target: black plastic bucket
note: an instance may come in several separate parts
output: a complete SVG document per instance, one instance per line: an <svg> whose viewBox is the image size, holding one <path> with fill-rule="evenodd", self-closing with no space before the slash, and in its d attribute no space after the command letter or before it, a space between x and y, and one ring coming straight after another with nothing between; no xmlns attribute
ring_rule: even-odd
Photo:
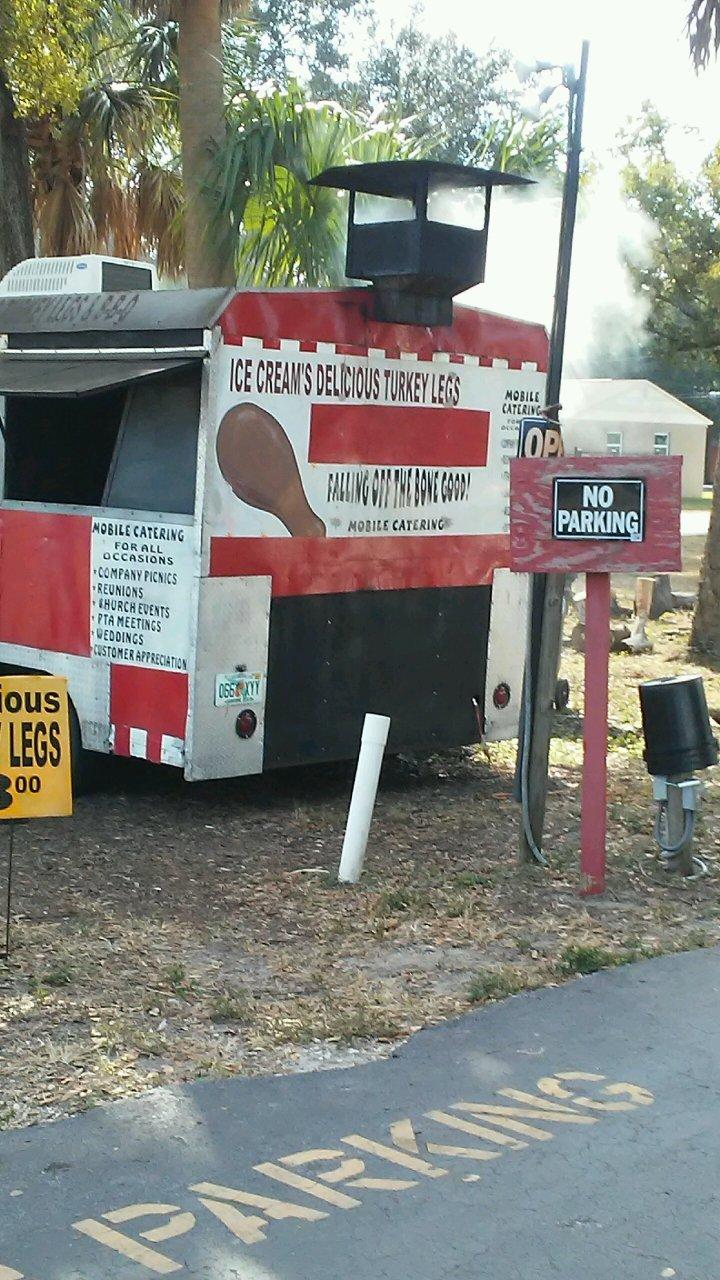
<svg viewBox="0 0 720 1280"><path fill-rule="evenodd" d="M642 682L639 686L639 692L645 745L644 758L650 775L673 776L690 773L716 764L718 760L718 746L711 729L703 682L701 676L679 676Z"/></svg>

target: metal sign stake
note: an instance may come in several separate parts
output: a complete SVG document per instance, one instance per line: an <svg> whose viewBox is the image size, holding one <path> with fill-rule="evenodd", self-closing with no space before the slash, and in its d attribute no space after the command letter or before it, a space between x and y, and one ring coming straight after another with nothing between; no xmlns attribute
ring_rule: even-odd
<svg viewBox="0 0 720 1280"><path fill-rule="evenodd" d="M0 958L5 961L9 960L10 950L11 908L13 861L16 822L9 821L9 830L6 905L5 936L5 948Z"/></svg>

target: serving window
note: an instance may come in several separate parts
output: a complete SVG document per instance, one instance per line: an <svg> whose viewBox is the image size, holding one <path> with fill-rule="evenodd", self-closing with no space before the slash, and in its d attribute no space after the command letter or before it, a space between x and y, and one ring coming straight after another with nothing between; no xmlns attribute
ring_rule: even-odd
<svg viewBox="0 0 720 1280"><path fill-rule="evenodd" d="M73 382L73 393L67 394L67 384L72 378L69 362L59 361L55 366L28 360L20 371L18 358L13 359L14 372L0 360L0 394L6 393L3 432L5 438L4 499L58 505L74 505L188 514L193 514L200 405L201 361L177 361L139 376L133 362L93 362L105 366L105 377L116 385L95 385L78 392L77 388L101 380L101 369L89 369L90 362L84 362Z"/></svg>

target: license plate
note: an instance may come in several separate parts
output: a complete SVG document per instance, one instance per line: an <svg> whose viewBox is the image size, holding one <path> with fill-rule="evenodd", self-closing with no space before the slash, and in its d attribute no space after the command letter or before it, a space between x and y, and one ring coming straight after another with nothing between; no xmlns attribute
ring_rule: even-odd
<svg viewBox="0 0 720 1280"><path fill-rule="evenodd" d="M263 673L250 673L245 672L223 675L216 675L215 682L215 706L256 703L261 700L264 677Z"/></svg>

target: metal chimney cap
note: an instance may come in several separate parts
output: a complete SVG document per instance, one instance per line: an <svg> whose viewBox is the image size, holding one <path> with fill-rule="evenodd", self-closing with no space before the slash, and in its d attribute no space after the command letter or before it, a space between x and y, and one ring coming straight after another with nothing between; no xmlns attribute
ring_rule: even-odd
<svg viewBox="0 0 720 1280"><path fill-rule="evenodd" d="M519 186L532 185L534 180L509 172L424 159L385 161L330 167L311 179L311 184L380 196L414 199L418 191L429 186L452 188L462 187L487 188L497 186Z"/></svg>

